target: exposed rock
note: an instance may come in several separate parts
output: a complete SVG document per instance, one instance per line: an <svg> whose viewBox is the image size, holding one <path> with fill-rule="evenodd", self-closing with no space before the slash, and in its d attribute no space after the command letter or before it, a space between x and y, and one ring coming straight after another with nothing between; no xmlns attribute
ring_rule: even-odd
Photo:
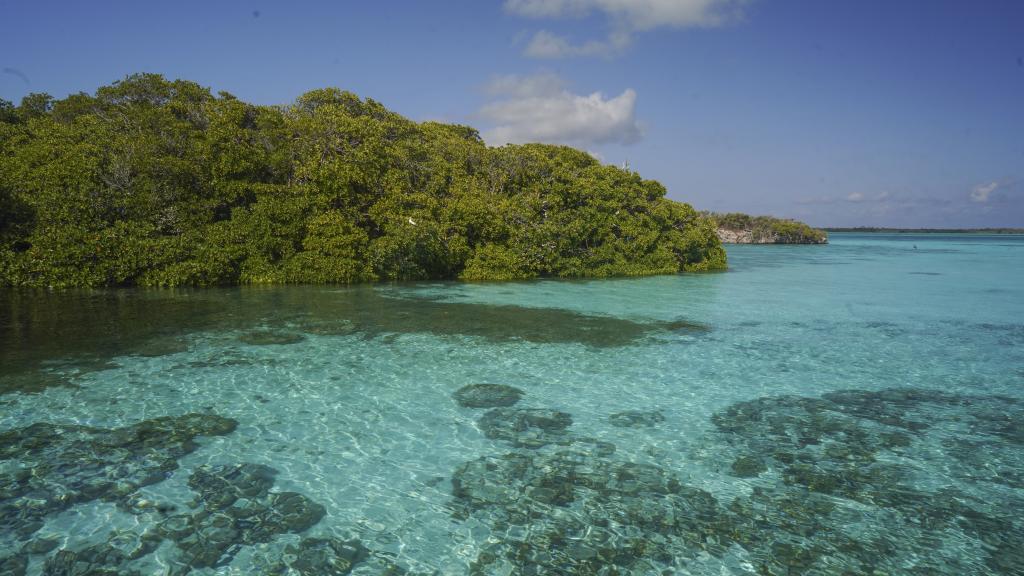
<svg viewBox="0 0 1024 576"><path fill-rule="evenodd" d="M734 230L723 228L717 228L717 234L721 242L727 244L828 244L827 237L811 238L802 238L798 241L789 241L784 237L776 233L757 233L751 230Z"/></svg>
<svg viewBox="0 0 1024 576"><path fill-rule="evenodd" d="M722 243L743 244L827 244L829 235L823 230L815 229L804 223L793 220L776 218L768 216L751 216L740 213L709 214L717 223L717 235Z"/></svg>

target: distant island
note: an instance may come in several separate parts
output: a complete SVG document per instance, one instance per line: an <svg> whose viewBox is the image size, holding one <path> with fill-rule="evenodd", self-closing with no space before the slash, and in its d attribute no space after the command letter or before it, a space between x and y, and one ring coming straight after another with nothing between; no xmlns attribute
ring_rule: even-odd
<svg viewBox="0 0 1024 576"><path fill-rule="evenodd" d="M831 227L824 230L831 232L898 233L966 233L989 234L1024 234L1024 228L952 228L948 229L938 228L893 228L871 227L863 227L833 228Z"/></svg>
<svg viewBox="0 0 1024 576"><path fill-rule="evenodd" d="M59 100L44 94L30 94L18 106L0 100L0 286L50 287L139 286L200 286L242 284L343 283L430 279L501 280L559 277L631 276L726 269L726 257L713 219L667 197L664 186L630 171L603 164L586 152L567 147L537 144L488 147L473 127L409 120L370 100L333 88L310 91L286 106L253 105L185 80L170 81L157 74L140 74L98 89L95 94L78 93Z"/></svg>
<svg viewBox="0 0 1024 576"><path fill-rule="evenodd" d="M827 231L813 228L806 224L798 221L767 216L752 216L741 213L705 213L716 222L717 235L723 243L742 244L824 244L828 242Z"/></svg>

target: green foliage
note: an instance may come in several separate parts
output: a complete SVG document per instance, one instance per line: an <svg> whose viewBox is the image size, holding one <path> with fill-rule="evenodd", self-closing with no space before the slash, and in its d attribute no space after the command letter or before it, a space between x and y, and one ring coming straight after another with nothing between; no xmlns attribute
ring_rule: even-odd
<svg viewBox="0 0 1024 576"><path fill-rule="evenodd" d="M18 122L19 118L17 110L13 103L4 99L0 98L0 123L8 123L12 124Z"/></svg>
<svg viewBox="0 0 1024 576"><path fill-rule="evenodd" d="M292 257L285 264L286 277L290 281L310 283L349 283L371 281L377 278L368 264L361 256L366 253L369 238L365 231L344 217L339 211L332 210L312 217L309 221L303 243L303 250Z"/></svg>
<svg viewBox="0 0 1024 576"><path fill-rule="evenodd" d="M566 147L535 144L488 148L474 128L433 122L415 123L390 111L377 102L335 89L314 90L287 107L250 105L225 92L215 95L195 83L142 73L101 88L93 95L79 93L58 101L44 94L29 95L19 107L0 101L0 286L202 286L245 283L345 283L416 279L506 280L540 277L622 276L722 269L726 261L712 221L689 206L665 199L665 188L630 171L602 165L586 153Z"/></svg>

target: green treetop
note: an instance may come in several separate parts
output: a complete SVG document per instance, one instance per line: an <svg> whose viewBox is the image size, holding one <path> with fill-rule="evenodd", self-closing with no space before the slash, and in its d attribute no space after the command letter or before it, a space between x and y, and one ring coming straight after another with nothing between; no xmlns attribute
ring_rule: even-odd
<svg viewBox="0 0 1024 576"><path fill-rule="evenodd" d="M667 200L664 187L632 172L601 164L588 154L568 147L536 144L487 147L475 130L466 126L413 122L372 101L333 88L307 92L290 106L256 106L186 81L142 73L99 89L94 95L79 93L58 101L45 94L30 94L19 107L0 101L0 286L164 286L251 283L343 283L421 279L503 280L543 277L600 277L724 269L726 256L716 236L714 221L685 204Z"/></svg>

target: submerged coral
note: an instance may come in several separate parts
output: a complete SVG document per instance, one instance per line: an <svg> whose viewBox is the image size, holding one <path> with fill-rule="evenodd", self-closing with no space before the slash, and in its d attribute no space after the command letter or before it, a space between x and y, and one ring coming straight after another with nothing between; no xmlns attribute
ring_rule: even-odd
<svg viewBox="0 0 1024 576"><path fill-rule="evenodd" d="M111 575L149 573L141 562L168 540L176 547L170 561L172 574L186 574L195 569L216 567L229 563L242 546L267 543L282 533L300 534L318 523L326 513L323 506L296 492L273 492L276 469L252 463L196 468L189 477L188 485L197 495L192 512L175 514L176 506L151 502L139 496L139 489L162 481L178 468L178 460L197 449L196 436L227 435L236 429L237 421L212 414L191 414L175 417L162 417L115 429L40 423L0 434L0 541L0 574L24 575L32 555L45 555L59 547L61 540L34 536L48 518L78 504L96 500L113 502L123 511L139 516L140 532L114 530L105 541L56 551L41 562L44 576ZM357 544L330 540L305 540L278 562L282 574L288 573L288 562L299 574L347 574L354 564L369 558L395 575L401 571L375 553L346 554L345 550ZM332 557L324 557L324 545L334 551Z"/></svg>
<svg viewBox="0 0 1024 576"><path fill-rule="evenodd" d="M685 483L661 466L628 461L610 451L579 450L580 440L566 430L572 417L550 418L554 411L492 410L486 423L501 422L491 435L528 450L482 456L459 465L453 476L453 516L486 523L494 536L478 554L470 572L477 574L641 574L677 571L721 571L738 561L760 574L902 573L909 574L963 573L1017 575L1024 571L1024 524L1013 511L1024 506L1019 484L1024 464L1020 448L1024 411L1016 401L1005 397L960 395L927 390L898 389L875 392L850 390L814 398L795 396L767 397L732 405L712 416L716 431L708 438L716 458L728 463L728 474L747 479L751 486L724 499ZM546 414L545 427L529 425L531 414ZM646 422L637 413L627 412L623 422ZM965 482L960 489L948 485L949 474ZM978 452L994 459L979 470Z"/></svg>
<svg viewBox="0 0 1024 576"><path fill-rule="evenodd" d="M84 426L39 423L0 434L0 461L10 462L0 472L0 538L12 542L28 540L43 524L45 518L79 503L97 500L125 503L130 495L141 487L159 482L178 467L177 460L199 448L194 440L199 435L226 435L238 426L235 420L209 414L188 414L183 416L155 418L122 428L107 429Z"/></svg>
<svg viewBox="0 0 1024 576"><path fill-rule="evenodd" d="M477 424L488 438L509 441L513 446L536 448L550 444L565 444L571 441L566 430L572 423L572 417L567 413L555 410L532 408L496 408L486 413L478 419Z"/></svg>
<svg viewBox="0 0 1024 576"><path fill-rule="evenodd" d="M685 486L672 474L655 466L618 461L565 450L551 454L538 452L485 456L459 466L453 477L454 508L458 517L475 515L490 522L494 532L504 535L499 541L480 552L473 566L473 573L556 574L645 573L660 566L670 566L676 558L690 558L718 544L707 537L726 519L715 498L705 491Z"/></svg>
<svg viewBox="0 0 1024 576"><path fill-rule="evenodd" d="M631 410L612 414L609 417L609 421L613 426L620 427L652 427L666 420L660 410L650 411L641 411Z"/></svg>
<svg viewBox="0 0 1024 576"><path fill-rule="evenodd" d="M482 408L507 407L515 404L522 398L524 391L508 385L483 383L466 385L455 392L452 396L461 407Z"/></svg>
<svg viewBox="0 0 1024 576"><path fill-rule="evenodd" d="M844 531L844 524L836 520L821 524L817 513L798 525L808 536L801 548L807 571L823 569L824 563L838 558L868 574L873 570L925 573L965 561L954 546L924 552L921 542L940 542L949 538L976 543L986 567L964 565L961 573L1019 574L1024 568L1012 551L1024 549L1024 522L1008 511L1024 505L1024 494L1020 493L1024 456L1019 446L1024 438L1024 408L1014 399L996 395L971 395L921 389L890 389L878 391L848 390L825 394L820 398L789 396L761 398L732 405L712 416L721 440L739 452L731 470L738 476L761 475L755 497L769 506L824 498L837 512L875 519L886 529L870 538ZM790 504L773 522L794 519ZM743 517L749 517L759 506L743 507Z"/></svg>
<svg viewBox="0 0 1024 576"><path fill-rule="evenodd" d="M573 432L573 415L554 409L499 405L481 413L477 427L502 450L468 459L453 470L448 511L454 519L486 534L471 560L471 575L722 573L795 574L942 574L1019 575L1024 567L1024 525L1017 511L1024 508L1024 404L1012 398L915 389L878 390L843 390L816 397L776 396L735 403L715 413L700 448L713 459L695 463L721 472L706 484L695 484L679 471L636 451L618 450L605 436L590 438ZM238 423L206 413L154 419L115 429L41 423L0 433L0 574L42 573L48 576L90 574L149 574L158 563L170 575L240 569L269 574L405 574L399 556L372 549L354 536L312 533L327 513L324 506L297 492L275 491L276 469L255 462L199 466L191 470L186 484L196 498L188 505L153 502L138 489L163 481L197 447L196 436L229 434ZM138 521L131 529L113 529L105 540L67 543L39 529L53 516L90 500L111 502ZM470 407L520 401L523 392L511 386L469 385L454 394ZM648 428L665 420L662 412L624 411L609 416L609 422ZM611 434L639 435L632 431L608 430ZM652 437L668 430L646 430Z"/></svg>
<svg viewBox="0 0 1024 576"><path fill-rule="evenodd" d="M193 514L173 516L165 520L158 528L159 535L175 542L180 551L180 563L193 568L212 567L229 564L239 546L268 542L278 534L302 532L319 522L325 513L324 507L300 494L292 492L270 492L277 471L267 466L247 463L238 465L198 468L189 479L189 486L199 494L198 503L202 508Z"/></svg>
<svg viewBox="0 0 1024 576"><path fill-rule="evenodd" d="M293 344L304 341L306 337L301 334L292 332L277 330L261 329L248 332L239 336L239 341L246 344L259 346L270 345L284 345Z"/></svg>
<svg viewBox="0 0 1024 576"><path fill-rule="evenodd" d="M106 541L75 550L63 548L47 558L43 567L45 576L68 576L84 574L138 574L147 572L142 561L168 541L173 543L173 549L162 561L171 574L187 574L193 571L219 567L230 564L242 547L269 543L280 535L302 533L318 523L326 513L324 507L296 492L272 492L277 471L269 466L251 463L232 465L200 466L189 476L188 485L197 495L193 512L162 517L155 527L139 532L113 531ZM297 545L273 548L280 554L270 558L264 571L271 574L348 574L358 565L371 566L382 574L403 574L403 570L384 556L367 548L357 541L347 541L331 538L305 538ZM23 552L13 560L28 558Z"/></svg>
<svg viewBox="0 0 1024 576"><path fill-rule="evenodd" d="M376 576L400 576L408 573L384 554L369 549L357 540L343 540L335 538L305 538L297 545L290 545L286 547L280 561L271 566L268 572L272 574L308 576L345 576L358 568L362 574Z"/></svg>

